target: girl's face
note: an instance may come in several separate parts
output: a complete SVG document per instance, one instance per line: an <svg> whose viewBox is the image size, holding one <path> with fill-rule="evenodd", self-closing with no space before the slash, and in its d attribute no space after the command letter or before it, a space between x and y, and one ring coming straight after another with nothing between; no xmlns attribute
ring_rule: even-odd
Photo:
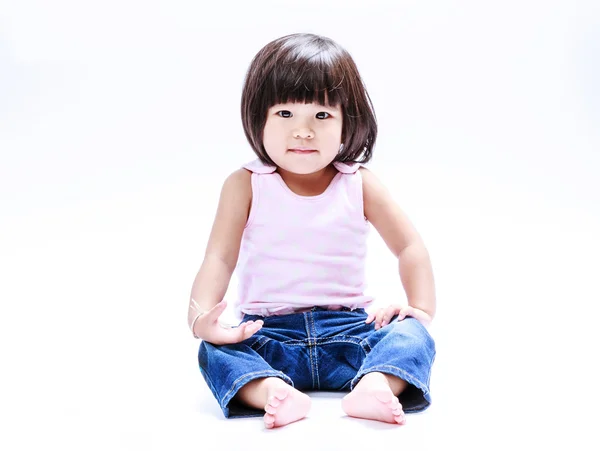
<svg viewBox="0 0 600 451"><path fill-rule="evenodd" d="M341 107L325 107L315 103L288 103L273 105L267 112L267 119L263 132L263 142L266 152L276 165L287 171L298 174L309 174L314 173L326 167L334 160L340 150L343 119Z"/></svg>

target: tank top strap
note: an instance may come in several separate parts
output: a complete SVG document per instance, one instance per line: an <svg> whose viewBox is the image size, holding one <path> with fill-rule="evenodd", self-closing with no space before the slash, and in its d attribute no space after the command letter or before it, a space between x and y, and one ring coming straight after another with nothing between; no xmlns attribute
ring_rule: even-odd
<svg viewBox="0 0 600 451"><path fill-rule="evenodd" d="M264 163L258 159L256 159L243 165L242 167L254 173L261 174L270 174L276 172L276 166L268 165ZM344 174L355 174L362 165L358 163L350 163L334 162L333 164L336 169L340 172Z"/></svg>
<svg viewBox="0 0 600 451"><path fill-rule="evenodd" d="M256 159L243 165L242 167L256 174L270 174L276 172L276 166L267 165L258 159Z"/></svg>
<svg viewBox="0 0 600 451"><path fill-rule="evenodd" d="M350 163L334 162L333 164L336 169L340 172L344 174L352 174L356 173L361 166L361 164L359 163Z"/></svg>

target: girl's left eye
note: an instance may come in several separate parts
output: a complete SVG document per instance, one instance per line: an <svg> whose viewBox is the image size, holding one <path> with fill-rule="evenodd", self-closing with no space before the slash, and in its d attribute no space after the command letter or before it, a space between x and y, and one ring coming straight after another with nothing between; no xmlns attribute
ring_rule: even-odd
<svg viewBox="0 0 600 451"><path fill-rule="evenodd" d="M317 116L320 115L327 115L326 117L320 118L318 119L325 119L330 116L329 113L325 112L321 112L317 113Z"/></svg>

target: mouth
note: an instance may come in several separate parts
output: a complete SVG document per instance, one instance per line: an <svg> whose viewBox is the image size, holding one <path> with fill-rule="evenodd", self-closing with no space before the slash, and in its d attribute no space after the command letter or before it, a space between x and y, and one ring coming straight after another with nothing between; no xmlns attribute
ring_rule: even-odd
<svg viewBox="0 0 600 451"><path fill-rule="evenodd" d="M293 153L300 154L309 154L317 151L316 149L312 149L303 147L298 147L300 148L296 148L288 149L288 151Z"/></svg>

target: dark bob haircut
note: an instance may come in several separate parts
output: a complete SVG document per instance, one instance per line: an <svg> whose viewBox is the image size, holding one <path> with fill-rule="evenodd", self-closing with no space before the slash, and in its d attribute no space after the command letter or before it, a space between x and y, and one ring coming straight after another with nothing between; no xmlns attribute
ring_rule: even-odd
<svg viewBox="0 0 600 451"><path fill-rule="evenodd" d="M366 163L371 159L377 135L377 123L373 105L354 61L348 52L331 39L313 34L302 33L285 36L272 41L260 50L253 59L246 74L241 101L241 113L244 132L252 148L262 162L271 165L276 165L266 153L263 143L263 132L269 108L276 104L285 103L317 103L321 105L341 106L343 116L342 137L343 147L334 161Z"/></svg>

